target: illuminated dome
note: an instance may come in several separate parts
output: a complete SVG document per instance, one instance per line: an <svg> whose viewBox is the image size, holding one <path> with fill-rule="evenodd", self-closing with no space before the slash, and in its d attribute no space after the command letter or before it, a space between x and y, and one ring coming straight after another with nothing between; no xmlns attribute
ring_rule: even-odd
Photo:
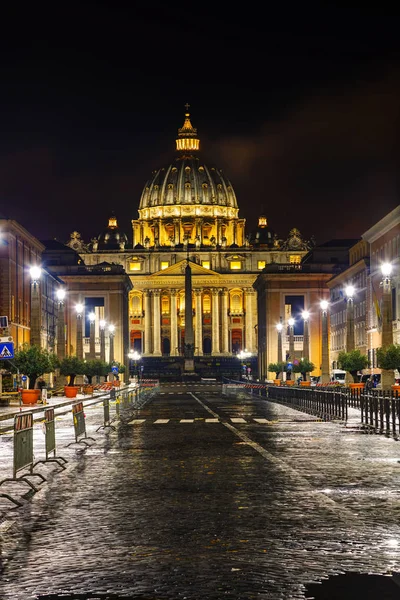
<svg viewBox="0 0 400 600"><path fill-rule="evenodd" d="M168 166L155 171L146 184L141 197L139 209L140 217L146 218L150 217L171 215L180 216L192 211L193 207L198 207L196 215L212 215L216 214L233 217L237 215L238 207L235 194L230 182L220 169L208 166L198 157L200 142L197 136L197 129L192 126L190 119L190 114L186 112L183 127L178 130L178 138L176 142L176 149L178 154L174 162ZM208 209L204 211L202 207Z"/></svg>
<svg viewBox="0 0 400 600"><path fill-rule="evenodd" d="M238 206L235 193L230 182L220 169L206 165L199 155L200 142L197 136L197 129L192 126L188 109L189 105L186 105L184 124L178 131L176 142L177 155L173 163L155 171L144 187L139 204L139 219L132 220L133 248L179 247L192 244L199 248L205 246L218 247L243 246L245 242L245 220L238 217Z"/></svg>
<svg viewBox="0 0 400 600"><path fill-rule="evenodd" d="M93 250L97 250L101 251L108 250L123 250L128 244L128 237L118 226L117 219L113 213L109 219L107 228L99 235L97 239L92 240Z"/></svg>

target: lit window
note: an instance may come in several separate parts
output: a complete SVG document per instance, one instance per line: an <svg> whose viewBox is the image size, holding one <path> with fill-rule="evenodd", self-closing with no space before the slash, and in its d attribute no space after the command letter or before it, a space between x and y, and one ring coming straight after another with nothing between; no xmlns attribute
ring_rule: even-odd
<svg viewBox="0 0 400 600"><path fill-rule="evenodd" d="M167 261L161 261L161 270L167 269L169 266L169 262Z"/></svg>
<svg viewBox="0 0 400 600"><path fill-rule="evenodd" d="M202 263L201 263L203 268L210 269L210 261L202 261Z"/></svg>
<svg viewBox="0 0 400 600"><path fill-rule="evenodd" d="M259 260L257 264L257 268L260 270L264 269L266 264L266 261L261 261Z"/></svg>
<svg viewBox="0 0 400 600"><path fill-rule="evenodd" d="M141 263L137 261L131 261L129 267L131 271L137 271L141 270Z"/></svg>
<svg viewBox="0 0 400 600"><path fill-rule="evenodd" d="M163 296L161 301L162 313L164 314L168 314L169 312L169 299L167 296Z"/></svg>
<svg viewBox="0 0 400 600"><path fill-rule="evenodd" d="M206 313L210 313L211 311L211 300L210 295L206 294L203 297L203 312Z"/></svg>
<svg viewBox="0 0 400 600"><path fill-rule="evenodd" d="M290 257L289 259L291 264L300 264L301 260L301 256L299 255L290 255Z"/></svg>
<svg viewBox="0 0 400 600"><path fill-rule="evenodd" d="M242 264L241 261L231 261L230 264L230 269L233 270L240 270L242 268Z"/></svg>

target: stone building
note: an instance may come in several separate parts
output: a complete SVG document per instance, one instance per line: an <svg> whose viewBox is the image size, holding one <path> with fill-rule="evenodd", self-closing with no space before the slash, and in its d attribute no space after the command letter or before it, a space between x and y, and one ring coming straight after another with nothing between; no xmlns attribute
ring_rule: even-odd
<svg viewBox="0 0 400 600"><path fill-rule="evenodd" d="M245 349L253 355L257 355L257 302L253 284L260 272L269 264L298 265L313 244L304 240L297 229L293 229L283 241L268 227L267 216L260 215L257 229L247 234L244 219L240 218L238 202L231 182L221 170L206 163L200 152L200 141L188 115L186 111L183 127L178 130L175 159L169 164L155 170L145 185L139 203L139 218L132 220L132 245L125 233L119 228L116 215L112 214L104 231L87 243L74 231L67 245L77 251L84 264L89 267L101 264L121 264L132 282L128 307L130 348L138 351L145 357L175 357L182 355L186 320L188 316L193 320L195 357L230 357ZM188 263L192 268L192 306L185 307L185 268Z"/></svg>

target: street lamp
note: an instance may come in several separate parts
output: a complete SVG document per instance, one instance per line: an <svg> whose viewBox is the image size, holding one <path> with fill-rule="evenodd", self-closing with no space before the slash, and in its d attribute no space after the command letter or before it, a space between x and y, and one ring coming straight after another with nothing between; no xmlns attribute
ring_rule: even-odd
<svg viewBox="0 0 400 600"><path fill-rule="evenodd" d="M65 356L65 328L64 305L64 300L66 295L66 291L62 288L57 290L56 294L58 301L57 331L57 356L59 360L63 360Z"/></svg>
<svg viewBox="0 0 400 600"><path fill-rule="evenodd" d="M237 355L238 359L240 359L242 364L242 372L243 370L246 376L246 370L245 372L246 367L245 364L245 360L251 356L252 354L245 349L244 352L242 349ZM247 377L249 380L249 376L247 373Z"/></svg>
<svg viewBox="0 0 400 600"><path fill-rule="evenodd" d="M134 361L134 366L133 375L139 383L139 376L137 368L137 362L141 359L141 355L136 351L130 351L128 354L130 361Z"/></svg>
<svg viewBox="0 0 400 600"><path fill-rule="evenodd" d="M90 312L88 316L90 324L90 329L89 350L89 359L94 360L95 358L95 322L96 316L94 312Z"/></svg>
<svg viewBox="0 0 400 600"><path fill-rule="evenodd" d="M31 316L30 339L30 344L32 345L41 346L41 339L40 330L41 322L40 291L39 283L41 275L41 268L37 266L30 267L31 285Z"/></svg>
<svg viewBox="0 0 400 600"><path fill-rule="evenodd" d="M295 322L294 318L290 317L288 321L289 329L289 360L291 364L294 359L295 354L294 347L294 326ZM287 369L287 379L291 379L291 369Z"/></svg>
<svg viewBox="0 0 400 600"><path fill-rule="evenodd" d="M382 325L381 344L382 348L386 348L393 343L393 326L391 290L391 281L390 277L392 272L392 265L389 263L382 263L381 268L382 277L381 286L383 291L382 300ZM390 388L393 381L393 375L391 371L385 370L382 369L381 380L383 390L391 389Z"/></svg>
<svg viewBox="0 0 400 600"><path fill-rule="evenodd" d="M84 306L82 304L78 303L75 307L77 319L76 328L76 355L78 359L83 360L83 333L82 318Z"/></svg>
<svg viewBox="0 0 400 600"><path fill-rule="evenodd" d="M103 318L99 321L100 335L100 360L104 362L105 362L105 332L106 322Z"/></svg>
<svg viewBox="0 0 400 600"><path fill-rule="evenodd" d="M328 312L329 304L327 300L323 300L320 302L320 306L322 314L322 354L321 377L321 383L325 384L329 382L330 378L329 369L329 353L328 330Z"/></svg>
<svg viewBox="0 0 400 600"><path fill-rule="evenodd" d="M278 348L277 353L278 359L278 363L282 363L283 362L282 353L282 332L283 326L281 322L276 325L276 326L278 337Z"/></svg>
<svg viewBox="0 0 400 600"><path fill-rule="evenodd" d="M346 318L347 322L346 331L346 352L353 351L355 347L354 334L354 297L355 289L353 285L348 285L345 291L347 299L347 314Z"/></svg>
<svg viewBox="0 0 400 600"><path fill-rule="evenodd" d="M302 317L304 321L303 340L303 356L305 359L309 359L309 317L310 315L309 311L305 310L302 313Z"/></svg>
<svg viewBox="0 0 400 600"><path fill-rule="evenodd" d="M115 327L112 323L108 326L109 338L109 361L111 365L114 361L114 343Z"/></svg>

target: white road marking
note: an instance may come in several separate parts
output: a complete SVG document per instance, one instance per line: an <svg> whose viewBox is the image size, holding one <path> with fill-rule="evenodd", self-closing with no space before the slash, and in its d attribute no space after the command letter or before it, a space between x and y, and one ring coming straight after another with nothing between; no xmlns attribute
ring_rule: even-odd
<svg viewBox="0 0 400 600"><path fill-rule="evenodd" d="M165 424L169 422L171 420L169 419L158 419L153 423L156 424Z"/></svg>
<svg viewBox="0 0 400 600"><path fill-rule="evenodd" d="M218 423L219 421L219 419L217 418L209 418L204 420L206 421L204 422L209 423Z"/></svg>
<svg viewBox="0 0 400 600"><path fill-rule="evenodd" d="M127 424L132 425L137 424L141 424L145 422L145 419L135 419L131 421Z"/></svg>
<svg viewBox="0 0 400 600"><path fill-rule="evenodd" d="M194 421L194 419L182 419L181 418L180 423L193 423Z"/></svg>
<svg viewBox="0 0 400 600"><path fill-rule="evenodd" d="M246 423L246 420L242 418L230 418L231 422L236 423Z"/></svg>
<svg viewBox="0 0 400 600"><path fill-rule="evenodd" d="M267 423L267 424L271 422L267 419L263 418L254 418L254 422L255 421L259 423Z"/></svg>

